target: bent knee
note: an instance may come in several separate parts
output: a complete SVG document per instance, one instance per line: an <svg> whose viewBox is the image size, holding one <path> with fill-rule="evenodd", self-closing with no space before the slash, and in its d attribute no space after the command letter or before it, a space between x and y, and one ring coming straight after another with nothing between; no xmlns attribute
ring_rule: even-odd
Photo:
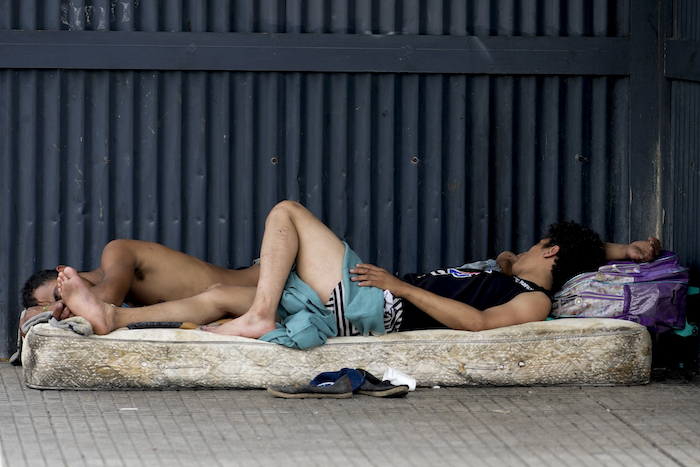
<svg viewBox="0 0 700 467"><path fill-rule="evenodd" d="M279 216L283 216L291 219L310 212L300 203L295 201L289 200L284 200L275 205L270 212L268 216L268 220Z"/></svg>
<svg viewBox="0 0 700 467"><path fill-rule="evenodd" d="M306 208L300 203L296 201L290 200L283 200L275 205L271 211L271 213L281 211L281 212L292 213L301 210L306 210Z"/></svg>

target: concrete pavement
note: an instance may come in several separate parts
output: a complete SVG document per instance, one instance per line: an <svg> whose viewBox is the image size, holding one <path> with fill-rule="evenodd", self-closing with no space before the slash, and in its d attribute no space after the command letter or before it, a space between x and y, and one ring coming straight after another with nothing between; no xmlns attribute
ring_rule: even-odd
<svg viewBox="0 0 700 467"><path fill-rule="evenodd" d="M20 369L0 361L0 438L2 467L39 466L281 466L292 465L317 466L340 465L373 466L652 466L700 466L700 382L676 380L631 387L420 388L403 399L382 399L359 395L347 400L319 399L287 400L272 397L264 390L102 391L43 391L25 388Z"/></svg>

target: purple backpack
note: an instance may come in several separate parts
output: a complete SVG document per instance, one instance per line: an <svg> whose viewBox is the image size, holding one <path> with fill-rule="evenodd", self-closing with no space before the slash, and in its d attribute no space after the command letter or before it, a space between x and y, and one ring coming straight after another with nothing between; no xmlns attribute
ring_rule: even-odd
<svg viewBox="0 0 700 467"><path fill-rule="evenodd" d="M572 317L594 317L617 318L637 322L657 332L685 327L686 301L689 277L689 269L681 266L675 253L664 250L656 260L641 264L629 261L615 261L600 267L597 272L579 274L566 282L562 289L552 297L552 308L550 316L555 318Z"/></svg>

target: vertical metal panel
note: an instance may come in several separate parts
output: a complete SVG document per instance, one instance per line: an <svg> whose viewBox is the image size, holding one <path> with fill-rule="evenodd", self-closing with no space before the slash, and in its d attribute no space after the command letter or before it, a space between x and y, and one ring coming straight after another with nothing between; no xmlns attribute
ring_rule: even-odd
<svg viewBox="0 0 700 467"><path fill-rule="evenodd" d="M0 131L2 135L0 139L0 201L3 205L0 209L0 221L3 227L0 231L0 314L3 318L0 324L0 356L7 358L14 350L13 346L15 340L19 309L17 298L17 279L18 271L26 271L35 267L33 251L26 251L28 264L23 268L19 265L22 259L18 253L21 247L19 243L17 224L18 211L22 210L25 206L19 205L17 194L19 188L15 182L17 171L16 167L18 158L15 154L16 145L13 140L13 112L16 107L13 104L13 85L15 72L11 70L1 70L0 75ZM33 155L27 154L24 159L30 159Z"/></svg>
<svg viewBox="0 0 700 467"><path fill-rule="evenodd" d="M284 197L288 199L300 200L301 196L299 190L300 170L301 126L301 73L291 73L284 77L285 90L284 115L285 122L284 143L284 166L286 174L284 181L285 186ZM349 107L353 103L345 96Z"/></svg>
<svg viewBox="0 0 700 467"><path fill-rule="evenodd" d="M669 238L669 245L691 269L691 281L697 283L700 278L700 243L697 239L697 233L700 227L700 216L698 208L700 200L700 116L700 82L674 80L671 86L671 114L670 149L672 154L666 165L665 178L667 188L664 201L665 229ZM676 39L687 41L700 41L700 7L695 0L673 0L673 33L668 35Z"/></svg>
<svg viewBox="0 0 700 467"><path fill-rule="evenodd" d="M540 226L554 222L560 218L559 197L559 191L562 181L560 170L560 147L564 140L558 137L563 132L560 126L561 122L560 113L560 99L564 93L560 88L562 84L559 77L545 77L542 84L541 99L541 123L539 139L540 168L538 184L540 188Z"/></svg>
<svg viewBox="0 0 700 467"><path fill-rule="evenodd" d="M397 183L400 194L399 199L398 227L400 232L398 270L415 270L418 262L418 255L411 252L418 252L418 205L419 201L418 184L419 151L418 144L418 93L419 77L415 75L407 75L399 77L400 93L400 104L397 128L400 128L400 138L397 145L396 166L398 172Z"/></svg>
<svg viewBox="0 0 700 467"><path fill-rule="evenodd" d="M700 228L700 216L698 208L700 201L700 124L700 83L680 81L675 81L673 85L672 112L672 122L673 156L671 160L671 183L670 198L666 204L668 230L671 232L670 245L691 268L691 280L697 282L700 278L700 251L697 233Z"/></svg>
<svg viewBox="0 0 700 467"><path fill-rule="evenodd" d="M42 142L41 153L37 155L37 167L42 169L39 171L39 183L35 186L40 202L36 209L37 216L36 221L40 228L34 240L40 247L35 256L36 264L58 264L62 261L67 261L63 252L63 244L61 234L61 215L62 209L61 194L58 186L61 163L62 165L61 148L62 142L60 125L62 102L61 94L62 80L62 73L58 71L42 72L41 88L39 92L42 97L41 102L41 108L37 110L38 115L42 115L42 130L39 137ZM22 188L20 192L13 192L16 196L28 194L32 191L32 186ZM27 153L21 159L31 166L32 162L26 159ZM97 182L96 188L102 186Z"/></svg>
<svg viewBox="0 0 700 467"><path fill-rule="evenodd" d="M184 99L186 111L184 117L182 132L183 140L183 151L186 155L184 162L183 198L185 215L184 232L185 244L183 250L197 257L204 257L206 253L205 241L207 236L207 229L206 216L208 211L207 206L207 178L206 125L205 109L206 97L206 75L202 72L192 72L187 74L187 78Z"/></svg>
<svg viewBox="0 0 700 467"><path fill-rule="evenodd" d="M561 10L562 2L554 0L545 0L542 5L543 11L543 35L548 36L558 36L563 35L564 31L562 30L561 19Z"/></svg>
<svg viewBox="0 0 700 467"><path fill-rule="evenodd" d="M87 156L85 163L85 182L89 192L88 196L89 204L86 210L90 219L87 226L86 241L86 264L95 264L99 261L101 254L101 246L113 237L112 229L110 201L114 197L110 195L110 160L113 151L109 141L111 129L110 120L110 76L108 72L87 72L85 76L86 83L85 118L91 128L85 135L85 145ZM61 160L60 143L54 146L52 152L57 161ZM135 193L136 197L144 204L149 201L145 193ZM54 211L60 213L60 206L56 205ZM52 134L60 135L60 131L52 131ZM147 239L144 233L139 238ZM61 83L57 82L56 91ZM143 171L138 167L139 174ZM152 170L150 176L155 176ZM143 172L148 173L144 167Z"/></svg>
<svg viewBox="0 0 700 467"><path fill-rule="evenodd" d="M0 322L0 356L7 358L14 350L13 346L16 333L13 327L17 327L19 309L16 285L18 281L15 278L18 268L18 259L15 253L19 247L17 243L17 233L15 221L17 214L17 201L12 180L15 174L14 166L16 158L13 154L13 145L10 137L12 125L11 123L13 107L11 102L12 96L11 87L13 71L9 70L0 70L0 133L4 137L0 139L0 201L2 205L0 209L0 222L3 227L0 231L0 314L3 318ZM34 261L29 266L34 269Z"/></svg>
<svg viewBox="0 0 700 467"><path fill-rule="evenodd" d="M518 189L518 195L515 201L516 209L514 223L520 231L514 232L515 242L515 251L526 251L532 238L536 238L540 235L538 223L537 170L537 118L538 84L537 79L533 77L518 77L516 83L514 105L514 116L515 124L513 142L516 155L514 162L514 181Z"/></svg>
<svg viewBox="0 0 700 467"><path fill-rule="evenodd" d="M564 202L560 212L564 218L583 219L583 201L585 201L584 178L582 163L584 158L583 139L583 124L581 111L590 104L583 100L583 78L577 77L567 77L562 83L566 97L564 104L566 109L565 113L560 116L563 133L568 136L562 141L561 152L559 158L563 167L562 186L558 197Z"/></svg>
<svg viewBox="0 0 700 467"><path fill-rule="evenodd" d="M349 194L349 203L351 207L348 214L350 221L351 229L348 233L347 240L364 260L371 260L369 246L371 242L370 218L374 205L372 201L373 194L371 190L372 169L370 156L371 152L371 97L372 76L368 74L358 74L353 76L351 93L353 97L352 104L352 112L349 118L348 126L353 128L352 137L348 144L352 151L349 167L352 175L351 190Z"/></svg>
<svg viewBox="0 0 700 467"><path fill-rule="evenodd" d="M491 179L490 166L491 155L490 150L492 139L490 134L491 128L489 111L490 107L490 79L487 75L469 78L470 83L468 87L471 91L467 99L467 107L469 124L471 131L469 146L467 156L469 171L468 179L470 184L467 215L469 230L466 236L470 243L467 253L467 257L486 257L492 253L489 239L490 235L491 213L489 208L490 190L488 183ZM499 187L493 187L494 193Z"/></svg>
<svg viewBox="0 0 700 467"><path fill-rule="evenodd" d="M0 158L1 228L0 244L0 356L9 355L17 321L17 289L28 275L64 262L84 269L97 266L102 246L114 237L129 237L158 241L228 268L246 265L257 255L267 211L280 199L300 199L365 259L402 274L486 257L505 249L521 251L537 240L548 223L568 217L596 227L610 240L626 241L629 228L629 77L596 77L307 73L0 70ZM73 31L193 31L337 34L623 36L629 31L629 0L491 0L467 1L419 0L389 1L163 0L159 2L101 0L0 2L0 29L61 29Z"/></svg>
<svg viewBox="0 0 700 467"><path fill-rule="evenodd" d="M492 199L492 208L495 215L492 220L493 244L512 245L513 239L515 207L517 188L514 182L513 137L514 122L513 113L513 102L514 98L513 89L514 77L497 77L491 82L491 86L492 132L493 143L492 150L492 172L490 176L495 190L489 194Z"/></svg>
<svg viewBox="0 0 700 467"><path fill-rule="evenodd" d="M232 191L230 172L231 163L229 157L210 157L208 167L209 178L207 199L205 209L208 215L208 228L209 232L206 257L211 258L212 262L223 267L228 266L228 259L231 242L231 225L229 201ZM212 73L209 77L209 87L206 99L209 103L209 108L207 120L210 131L208 138L207 154L211 155L216 154L229 155L231 151L229 118L230 112L230 88L229 73Z"/></svg>
<svg viewBox="0 0 700 467"><path fill-rule="evenodd" d="M160 177L156 182L159 186L160 224L159 236L162 242L175 249L181 249L183 244L182 237L182 225L184 221L182 217L182 152L182 89L183 73L179 72L162 73L161 89L158 94L160 99L159 104L160 123L157 131L159 138L159 149L157 153Z"/></svg>
<svg viewBox="0 0 700 467"><path fill-rule="evenodd" d="M37 129L37 103L36 98L37 72L33 71L21 71L16 74L16 104L14 108L18 110L17 120L22 124L15 126L8 134L14 134L16 148L22 148L24 160L16 160L15 164L10 173L14 174L15 184L13 192L17 193L25 187L37 187L39 178L35 166L38 154L34 135ZM27 196L23 198L17 217L17 236L12 242L19 251L32 256L36 255L35 249L41 247L34 241L37 237L37 224L36 220L37 198L35 190L27 190Z"/></svg>
<svg viewBox="0 0 700 467"><path fill-rule="evenodd" d="M669 178L669 188L665 208L667 228L671 235L671 245L688 263L691 268L691 279L697 282L700 277L700 253L696 234L700 225L697 205L700 199L700 161L698 157L700 146L700 83L679 80L673 82L671 94L672 157L669 166L671 174ZM674 37L683 40L700 41L700 8L697 3L689 0L675 0L674 5Z"/></svg>
<svg viewBox="0 0 700 467"><path fill-rule="evenodd" d="M442 97L443 93L442 76L425 76L422 84L423 94L422 98L424 107L422 124L424 133L423 154L420 165L421 172L420 176L421 182L418 193L420 202L418 207L420 228L419 233L419 250L423 253L420 261L430 269L438 268L442 258L442 247L444 232L442 211L443 201L443 157L443 125L442 116L443 102Z"/></svg>
<svg viewBox="0 0 700 467"><path fill-rule="evenodd" d="M304 173L303 178L306 182L304 189L305 195L302 200L304 205L320 216L323 212L323 185L324 153L324 128L325 120L324 89L325 85L324 76L320 73L308 73L306 77L306 93L305 111L302 115L306 125L303 131L303 144L304 150L302 155L304 162ZM366 141L369 141L369 130L365 135ZM367 156L369 152L369 145L367 145Z"/></svg>
<svg viewBox="0 0 700 467"><path fill-rule="evenodd" d="M242 265L256 245L258 233L256 229L255 217L256 213L255 197L256 189L251 179L254 172L252 127L253 123L252 101L253 95L254 77L252 73L239 73L234 75L233 80L234 94L231 106L233 114L233 150L230 156L233 164L233 171L231 175L234 181L234 194L231 202L233 206L232 217L234 224L233 244L236 249L235 262Z"/></svg>
<svg viewBox="0 0 700 467"><path fill-rule="evenodd" d="M117 72L111 74L111 96L109 133L110 137L110 165L112 163L110 185L111 190L110 197L113 201L112 209L115 222L113 235L118 238L132 238L134 234L135 209L134 188L134 169L135 165L134 152L134 89L133 72Z"/></svg>
<svg viewBox="0 0 700 467"><path fill-rule="evenodd" d="M329 75L328 85L330 89L329 96L329 128L327 150L333 155L332 160L326 167L326 179L333 183L326 183L327 191L325 195L328 199L325 223L340 236L344 238L347 234L348 224L347 214L348 204L348 143L349 139L348 128L348 118L349 108L347 96L348 84L348 76L344 74Z"/></svg>
<svg viewBox="0 0 700 467"><path fill-rule="evenodd" d="M687 40L700 41L700 6L696 1L688 0L675 0L673 9L674 15L674 36L680 39Z"/></svg>
<svg viewBox="0 0 700 467"><path fill-rule="evenodd" d="M160 169L158 163L158 158L152 156L158 153L158 130L160 125L158 104L159 88L158 74L154 72L140 72L135 77L138 81L136 92L136 114L134 142L134 149L135 189L134 196L138 203L138 208L135 219L135 234L137 238L152 241L159 237L158 228L160 224L158 182L160 175ZM109 148L104 148L105 152L103 159L109 159ZM99 166L103 170L104 164Z"/></svg>
<svg viewBox="0 0 700 467"><path fill-rule="evenodd" d="M611 136L611 128L604 124L610 102L608 90L609 84L606 78L594 78L591 83L590 134L590 160L584 160L590 167L590 175L588 185L590 192L590 205L599 208L608 204L608 191L610 172L609 156L612 152L609 146ZM591 227L608 239L608 213L601 210L595 212L589 208L587 214Z"/></svg>
<svg viewBox="0 0 700 467"><path fill-rule="evenodd" d="M466 101L467 95L467 78L463 76L450 76L446 82L445 101L447 109L444 113L446 120L443 128L446 141L445 147L446 153L443 168L445 178L444 183L445 210L444 215L444 238L445 260L451 264L457 264L461 259L466 257L466 244L465 239L468 235L466 217L466 199L469 182L467 178L466 154L468 134Z"/></svg>
<svg viewBox="0 0 700 467"><path fill-rule="evenodd" d="M376 252L371 259L377 263L383 265L388 270L395 271L397 265L396 252L398 248L396 241L395 234L398 224L396 220L397 205L395 195L397 189L395 168L396 148L395 134L397 126L397 77L392 75L381 75L377 77L375 117L376 123L376 144L374 144L375 173L374 180L377 195L375 227L376 231L374 235L376 248ZM378 34L393 34L396 29L396 2L392 0L380 3L377 13Z"/></svg>
<svg viewBox="0 0 700 467"><path fill-rule="evenodd" d="M62 141L60 148L64 151L61 165L59 169L59 184L56 192L60 194L62 207L61 237L71 241L64 241L63 253L67 259L67 264L78 264L78 268L84 268L83 248L85 244L86 208L86 197L88 192L84 175L86 160L84 135L89 128L89 123L85 119L85 88L84 84L85 72L81 71L72 71L63 75L62 90L62 114L60 118L65 123L60 133ZM113 156L117 163L114 167L119 167L122 152L118 146L113 147ZM130 186L125 186L123 191L131 200L130 191ZM123 197L117 198L110 196L117 203L122 203ZM118 215L115 220L119 223ZM119 236L130 237L123 234Z"/></svg>
<svg viewBox="0 0 700 467"><path fill-rule="evenodd" d="M621 110L629 107L629 79L614 80L613 93L613 100L610 104L610 108L617 110L608 117L611 123L612 137L609 144L614 149L609 156L612 166L611 172L613 176L608 182L608 189L611 193L607 203L608 215L612 214L613 218L607 221L607 238L618 242L625 241L624 232L628 232L630 228L630 166L629 149L630 139L629 135L630 119L629 112Z"/></svg>
<svg viewBox="0 0 700 467"><path fill-rule="evenodd" d="M376 78L376 104L374 114L376 133L372 156L374 160L373 190L376 194L375 199L375 218L374 248L376 252L373 256L372 260L385 266L389 270L394 270L395 245L394 241L395 237L395 192L396 194L394 167L395 161L394 157L396 153L394 144L396 104L395 99L395 76L389 75L381 75Z"/></svg>
<svg viewBox="0 0 700 467"><path fill-rule="evenodd" d="M630 190L634 193L634 202L630 207L630 216L634 218L635 229L643 229L655 235L660 235L662 219L660 205L662 187L659 176L660 152L665 149L665 142L658 134L663 130L665 134L668 130L665 126L668 113L668 83L663 74L663 45L659 42L663 35L663 23L653 24L650 19L660 20L663 10L661 3L656 0L636 0L630 12L631 23L630 42L630 83L629 108L630 122L629 159L634 162L631 166Z"/></svg>

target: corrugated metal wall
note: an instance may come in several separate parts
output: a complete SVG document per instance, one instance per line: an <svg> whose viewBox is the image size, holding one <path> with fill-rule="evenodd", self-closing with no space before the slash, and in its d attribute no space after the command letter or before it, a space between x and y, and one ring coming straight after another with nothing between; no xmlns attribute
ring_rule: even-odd
<svg viewBox="0 0 700 467"><path fill-rule="evenodd" d="M630 231L629 76L532 76L420 74L0 69L0 188L2 208L0 214L0 357L11 353L19 310L17 290L30 273L64 263L80 268L94 268L107 241L119 237L155 240L225 267L247 265L257 254L266 213L277 201L288 198L302 201L365 259L402 273L484 258L506 249L523 250L536 241L546 225L560 219L573 219L593 227L609 240L628 241ZM398 35L628 37L630 0L504 0L306 1L206 0L116 1L0 0L0 30L124 31L231 32Z"/></svg>
<svg viewBox="0 0 700 467"><path fill-rule="evenodd" d="M672 155L669 166L669 192L665 204L668 220L669 242L690 267L692 280L696 283L700 280L700 242L698 238L700 227L700 74L694 80L672 80L671 125L671 147ZM673 21L674 38L684 41L700 41L700 5L694 0L675 0Z"/></svg>

